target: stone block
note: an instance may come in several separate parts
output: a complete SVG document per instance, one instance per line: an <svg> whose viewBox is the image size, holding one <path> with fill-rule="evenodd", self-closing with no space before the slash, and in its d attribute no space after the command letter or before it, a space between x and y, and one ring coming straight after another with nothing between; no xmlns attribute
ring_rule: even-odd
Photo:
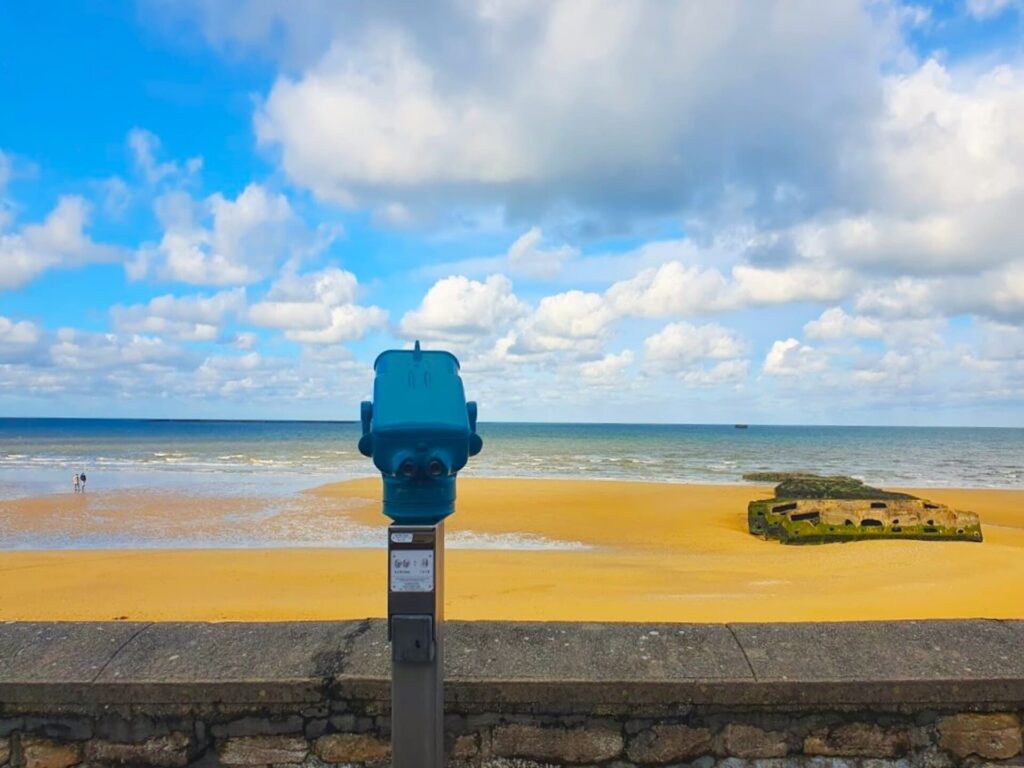
<svg viewBox="0 0 1024 768"><path fill-rule="evenodd" d="M451 758L459 760L468 760L477 756L479 752L478 740L475 734L460 735L454 741L451 752Z"/></svg>
<svg viewBox="0 0 1024 768"><path fill-rule="evenodd" d="M743 758L768 758L785 757L788 752L788 747L785 733L778 731L771 731L745 724L727 724L720 734L720 752L727 756Z"/></svg>
<svg viewBox="0 0 1024 768"><path fill-rule="evenodd" d="M24 731L58 741L73 741L89 739L93 736L93 728L91 719L80 717L69 717L56 716L52 717L28 717L24 719Z"/></svg>
<svg viewBox="0 0 1024 768"><path fill-rule="evenodd" d="M221 764L228 766L262 766L278 763L302 763L308 753L308 744L303 737L276 735L274 736L257 736L228 738L219 745L218 752Z"/></svg>
<svg viewBox="0 0 1024 768"><path fill-rule="evenodd" d="M521 724L510 724L496 727L492 733L491 750L496 757L514 757L545 761L552 761L574 764L599 762L613 759L621 754L623 747L623 740L620 733L607 729L541 727Z"/></svg>
<svg viewBox="0 0 1024 768"><path fill-rule="evenodd" d="M21 738L22 762L24 768L68 768L81 762L81 745L73 743L62 743L47 739L31 737Z"/></svg>
<svg viewBox="0 0 1024 768"><path fill-rule="evenodd" d="M23 729L23 718L8 718L0 717L0 739L4 738L16 731Z"/></svg>
<svg viewBox="0 0 1024 768"><path fill-rule="evenodd" d="M814 756L843 757L894 758L905 754L911 749L911 734L907 728L885 728L876 724L862 723L852 723L825 730L814 731L804 738L803 753Z"/></svg>
<svg viewBox="0 0 1024 768"><path fill-rule="evenodd" d="M97 740L86 743L84 753L86 760L119 765L144 766L161 766L169 768L182 767L188 765L190 741L189 736L179 731L165 736L154 737L141 742L116 742Z"/></svg>
<svg viewBox="0 0 1024 768"><path fill-rule="evenodd" d="M154 737L168 735L173 729L164 723L158 723L148 716L136 715L129 718L117 713L111 713L97 719L94 735L97 739L122 743L134 743L141 742Z"/></svg>
<svg viewBox="0 0 1024 768"><path fill-rule="evenodd" d="M331 734L318 738L314 744L314 752L318 758L327 763L341 763L382 764L389 760L391 755L391 746L389 742L367 734L346 734Z"/></svg>
<svg viewBox="0 0 1024 768"><path fill-rule="evenodd" d="M976 714L966 713L943 718L938 722L937 727L940 735L939 746L960 758L976 755L986 759L1007 759L1018 755L1022 750L1021 721L1016 715L1000 713L994 714Z"/></svg>
<svg viewBox="0 0 1024 768"><path fill-rule="evenodd" d="M326 733L329 722L326 718L317 718L307 721L304 728L304 734L307 740L313 741Z"/></svg>
<svg viewBox="0 0 1024 768"><path fill-rule="evenodd" d="M356 732L357 717L352 714L342 714L333 716L329 718L330 725L337 730L343 732Z"/></svg>
<svg viewBox="0 0 1024 768"><path fill-rule="evenodd" d="M294 715L289 717L277 718L252 716L241 718L225 723L214 724L210 730L214 738L248 736L292 734L302 733L304 725L303 720L300 716Z"/></svg>
<svg viewBox="0 0 1024 768"><path fill-rule="evenodd" d="M0 766L5 765L9 760L11 752L9 739L6 736L0 739Z"/></svg>
<svg viewBox="0 0 1024 768"><path fill-rule="evenodd" d="M651 729L643 731L630 740L627 752L628 758L638 763L668 763L696 758L710 752L712 748L710 729L704 728L695 728L684 725L655 725Z"/></svg>

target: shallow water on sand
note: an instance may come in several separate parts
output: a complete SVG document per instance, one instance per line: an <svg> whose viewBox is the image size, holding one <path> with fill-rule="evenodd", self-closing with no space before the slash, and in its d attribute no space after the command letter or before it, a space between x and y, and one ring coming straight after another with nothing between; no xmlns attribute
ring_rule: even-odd
<svg viewBox="0 0 1024 768"><path fill-rule="evenodd" d="M45 549L303 546L377 547L381 542L379 529L352 526L341 503L305 491L325 484L373 474L372 464L355 449L360 425L352 423L0 419L0 549ZM883 486L1024 488L1024 430L887 428L661 425L481 424L485 448L463 473L469 477L530 477L725 484L741 482L742 473L765 470L794 470L850 474ZM574 549L579 544L509 534L497 537L469 536L453 539L452 546L478 549ZM89 478L85 496L71 494L71 475L84 470Z"/></svg>
<svg viewBox="0 0 1024 768"><path fill-rule="evenodd" d="M479 427L486 446L465 471L477 476L595 478L664 482L739 483L743 473L767 470L793 470L849 474L883 485L1006 488L1024 488L1024 429L776 426L687 425L518 424L484 423ZM291 496L300 489L374 473L369 461L355 450L359 424L339 422L236 422L132 420L0 419L0 499L69 491L73 472L86 471L90 489L163 489L213 495Z"/></svg>

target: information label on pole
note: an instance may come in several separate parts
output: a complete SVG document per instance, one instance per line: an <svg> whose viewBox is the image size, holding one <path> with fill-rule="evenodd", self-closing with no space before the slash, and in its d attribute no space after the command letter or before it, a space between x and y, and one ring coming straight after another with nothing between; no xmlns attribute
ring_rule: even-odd
<svg viewBox="0 0 1024 768"><path fill-rule="evenodd" d="M421 550L406 549L390 551L390 591L395 592L431 592L434 588L434 552L430 550Z"/></svg>

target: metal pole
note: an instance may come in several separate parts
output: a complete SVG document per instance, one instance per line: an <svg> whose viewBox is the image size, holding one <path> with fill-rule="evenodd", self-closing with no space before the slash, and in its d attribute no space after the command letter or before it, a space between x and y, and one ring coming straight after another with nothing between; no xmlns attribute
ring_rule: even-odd
<svg viewBox="0 0 1024 768"><path fill-rule="evenodd" d="M388 627L392 650L392 768L443 768L445 764L443 724L443 642L444 522L431 525L389 525L389 566Z"/></svg>

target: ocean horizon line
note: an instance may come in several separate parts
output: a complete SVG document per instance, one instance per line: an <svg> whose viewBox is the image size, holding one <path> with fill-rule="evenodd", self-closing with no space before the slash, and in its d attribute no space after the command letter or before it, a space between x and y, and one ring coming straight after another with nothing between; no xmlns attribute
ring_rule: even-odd
<svg viewBox="0 0 1024 768"><path fill-rule="evenodd" d="M497 420L479 420L479 426L495 425L500 426L583 426L606 427L679 427L789 428L862 429L909 429L1022 430L1024 425L1004 425L1000 426L953 424L892 424L784 423L758 422L715 422L567 421ZM70 422L118 422L184 424L310 424L343 425L359 424L359 419L222 418L122 417L75 416L0 416L0 422L29 422L33 421Z"/></svg>

